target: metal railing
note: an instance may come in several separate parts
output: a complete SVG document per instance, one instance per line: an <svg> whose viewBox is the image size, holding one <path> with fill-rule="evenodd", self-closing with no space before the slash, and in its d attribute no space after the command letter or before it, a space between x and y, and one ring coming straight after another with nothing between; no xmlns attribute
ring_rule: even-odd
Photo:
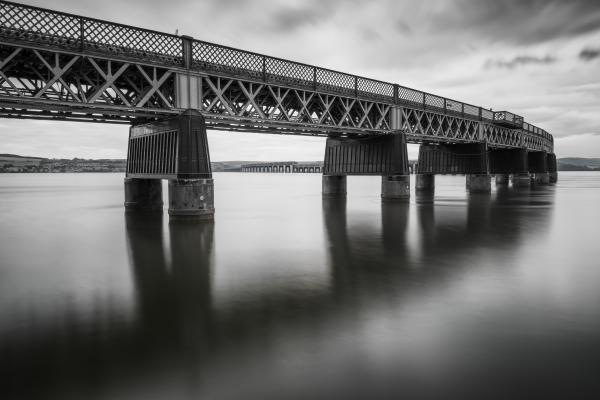
<svg viewBox="0 0 600 400"><path fill-rule="evenodd" d="M494 121L500 122L504 122L516 127L522 128L524 122L523 117L512 113L508 111L499 111L494 113Z"/></svg>
<svg viewBox="0 0 600 400"><path fill-rule="evenodd" d="M471 118L489 122L509 121L531 134L552 142L552 136L545 131L528 123L523 122L523 118L507 111L496 112L480 107L399 85L274 57L189 38L191 42L191 53L190 68L222 75L238 77L324 92L380 101ZM160 32L16 3L0 0L0 39L46 46L91 53L99 53L185 68L185 37Z"/></svg>

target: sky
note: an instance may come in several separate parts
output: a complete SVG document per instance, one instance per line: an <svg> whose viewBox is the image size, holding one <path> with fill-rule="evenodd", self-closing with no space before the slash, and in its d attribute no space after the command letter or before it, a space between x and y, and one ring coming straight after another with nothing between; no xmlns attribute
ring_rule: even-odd
<svg viewBox="0 0 600 400"><path fill-rule="evenodd" d="M28 0L24 3L171 33L191 36L195 38L395 83L496 110L508 110L523 116L525 120L550 132L555 137L555 151L558 157L600 157L600 0L351 0L159 0L56 0L50 1ZM54 158L126 158L128 127L123 125L0 119L0 152ZM239 160L323 160L325 138L208 131L208 138L212 161ZM416 158L418 146L409 144L409 157Z"/></svg>

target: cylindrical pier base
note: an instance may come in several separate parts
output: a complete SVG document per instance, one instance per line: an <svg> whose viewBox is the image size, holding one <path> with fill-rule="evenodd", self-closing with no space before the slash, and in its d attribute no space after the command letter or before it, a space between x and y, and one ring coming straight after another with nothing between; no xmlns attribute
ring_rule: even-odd
<svg viewBox="0 0 600 400"><path fill-rule="evenodd" d="M162 184L160 179L148 179L124 178L124 184L125 200L124 204L126 211L162 211L163 206L162 191Z"/></svg>
<svg viewBox="0 0 600 400"><path fill-rule="evenodd" d="M512 184L514 188L527 188L531 186L531 178L529 173L522 173L520 174L514 174L512 177Z"/></svg>
<svg viewBox="0 0 600 400"><path fill-rule="evenodd" d="M407 200L410 198L410 175L383 175L382 178L382 189L381 194L382 200L386 201Z"/></svg>
<svg viewBox="0 0 600 400"><path fill-rule="evenodd" d="M496 185L508 185L509 183L509 174L496 174L495 177L495 181Z"/></svg>
<svg viewBox="0 0 600 400"><path fill-rule="evenodd" d="M214 188L213 179L176 179L174 180L169 180L169 214L172 219L213 219L214 215Z"/></svg>
<svg viewBox="0 0 600 400"><path fill-rule="evenodd" d="M431 174L416 174L416 178L415 187L416 191L425 193L426 192L434 192L435 184L435 175Z"/></svg>
<svg viewBox="0 0 600 400"><path fill-rule="evenodd" d="M545 185L549 184L549 173L547 172L543 172L545 173L535 173L533 179L534 184L537 185Z"/></svg>
<svg viewBox="0 0 600 400"><path fill-rule="evenodd" d="M322 193L323 197L342 197L346 196L347 190L347 180L346 176L338 175L322 175Z"/></svg>
<svg viewBox="0 0 600 400"><path fill-rule="evenodd" d="M467 190L471 193L491 193L491 176L488 174L471 174L466 176L466 186Z"/></svg>
<svg viewBox="0 0 600 400"><path fill-rule="evenodd" d="M549 183L557 183L557 180L558 176L557 172L549 172Z"/></svg>

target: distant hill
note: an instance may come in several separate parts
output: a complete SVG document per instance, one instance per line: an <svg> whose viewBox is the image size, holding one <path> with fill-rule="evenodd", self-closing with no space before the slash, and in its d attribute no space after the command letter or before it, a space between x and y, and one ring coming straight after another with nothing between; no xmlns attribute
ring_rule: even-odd
<svg viewBox="0 0 600 400"><path fill-rule="evenodd" d="M126 166L126 159L84 159L80 158L66 159L52 159L37 157L28 157L11 154L0 154L0 172L103 172L125 172ZM215 162L211 162L212 172L237 172L241 171L243 165L250 164L267 164L271 161L220 161ZM307 162L298 162L296 163L317 164L322 162L309 161Z"/></svg>
<svg viewBox="0 0 600 400"><path fill-rule="evenodd" d="M561 158L557 160L558 171L600 171L600 158L582 158L571 157L567 158Z"/></svg>
<svg viewBox="0 0 600 400"><path fill-rule="evenodd" d="M12 154L0 154L0 157L5 158L19 158L32 159L36 159L40 160L45 158L40 157L36 157L24 156Z"/></svg>
<svg viewBox="0 0 600 400"><path fill-rule="evenodd" d="M66 159L51 159L40 157L23 156L19 155L0 153L0 172L6 172L8 170L14 172L52 172L59 170L60 172L79 171L86 171L91 168L102 171L106 170L110 172L115 171L124 171L126 160L122 159L106 159L90 160L75 158L70 160ZM565 157L557 160L557 166L559 171L600 171L600 158ZM213 172L232 171L240 171L242 166L248 164L255 164L268 163L271 161L239 161L229 161L211 162ZM297 163L317 163L314 161L304 162L300 161ZM411 160L410 163L414 163L417 160ZM31 168L36 166L40 168ZM27 171L25 167L29 168Z"/></svg>

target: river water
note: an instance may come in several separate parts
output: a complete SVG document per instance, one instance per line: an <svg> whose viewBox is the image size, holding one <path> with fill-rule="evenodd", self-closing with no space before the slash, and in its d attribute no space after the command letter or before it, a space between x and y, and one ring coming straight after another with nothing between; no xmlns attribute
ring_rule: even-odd
<svg viewBox="0 0 600 400"><path fill-rule="evenodd" d="M347 201L321 199L319 175L215 173L215 222L169 224L167 213L156 217L124 214L122 174L0 174L0 399L133 399L442 398L529 398L556 395L572 398L600 398L600 173L560 173L558 185L533 189L494 188L491 195L466 195L463 176L437 177L435 198L412 196L410 204L381 203L379 177L349 177Z"/></svg>

